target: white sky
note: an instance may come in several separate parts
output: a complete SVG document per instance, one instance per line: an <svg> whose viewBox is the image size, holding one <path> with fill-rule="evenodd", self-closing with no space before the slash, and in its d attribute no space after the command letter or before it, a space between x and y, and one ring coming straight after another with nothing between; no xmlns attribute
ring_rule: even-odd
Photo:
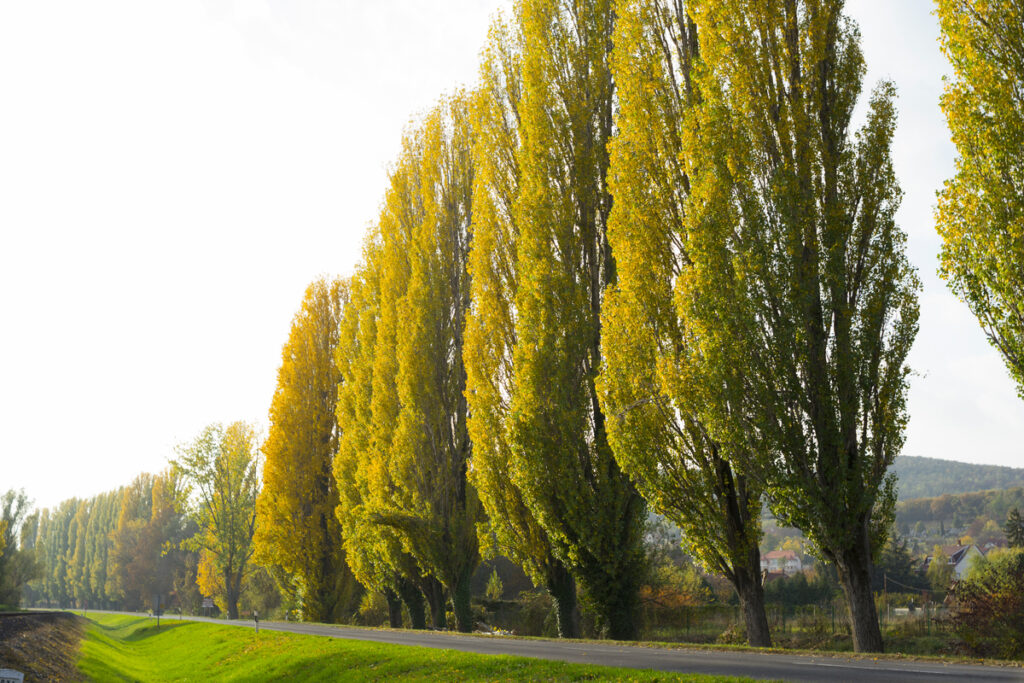
<svg viewBox="0 0 1024 683"><path fill-rule="evenodd" d="M283 343L305 287L318 274L350 273L359 256L363 229L374 218L405 123L447 90L473 82L490 15L510 0L178 0L174 2L17 0L0 4L0 490L23 486L40 507L74 496L90 496L128 482L139 472L162 469L177 443L190 439L208 422L241 419L265 423ZM905 194L901 222L910 234L910 254L923 279L921 331L911 359L915 368L907 454L1018 466L1024 435L1024 406L970 313L950 295L935 275L938 247L932 216L935 191L952 171L953 150L937 103L946 64L937 47L937 25L928 0L850 0L848 11L860 22L870 70L866 87L885 76L898 83L902 114L894 154Z"/></svg>

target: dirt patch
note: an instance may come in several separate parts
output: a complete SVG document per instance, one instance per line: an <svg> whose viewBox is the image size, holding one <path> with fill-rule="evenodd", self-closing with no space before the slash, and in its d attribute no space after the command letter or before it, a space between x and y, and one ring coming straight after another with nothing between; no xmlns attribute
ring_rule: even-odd
<svg viewBox="0 0 1024 683"><path fill-rule="evenodd" d="M85 620L73 614L60 612L0 614L0 668L10 668L25 673L25 681L81 681L85 678L77 671L76 665L81 641L85 628Z"/></svg>

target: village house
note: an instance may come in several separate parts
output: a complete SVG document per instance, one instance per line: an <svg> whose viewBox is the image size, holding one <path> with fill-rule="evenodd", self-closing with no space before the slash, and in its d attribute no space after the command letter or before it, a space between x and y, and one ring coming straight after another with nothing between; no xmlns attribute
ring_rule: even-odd
<svg viewBox="0 0 1024 683"><path fill-rule="evenodd" d="M791 576L802 571L802 563L799 557L794 551L788 550L777 550L766 553L761 556L761 570L771 573L781 572L787 576Z"/></svg>
<svg viewBox="0 0 1024 683"><path fill-rule="evenodd" d="M956 580L962 579L969 569L975 558L983 557L984 553L975 544L959 544L946 546L941 548L943 554L947 559L947 563L953 566ZM924 565L924 572L929 567L934 558L929 555Z"/></svg>

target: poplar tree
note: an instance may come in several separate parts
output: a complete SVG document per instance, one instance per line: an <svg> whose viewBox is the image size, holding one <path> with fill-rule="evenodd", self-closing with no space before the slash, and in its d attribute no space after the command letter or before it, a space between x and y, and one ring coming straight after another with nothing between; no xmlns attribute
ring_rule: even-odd
<svg viewBox="0 0 1024 683"><path fill-rule="evenodd" d="M679 278L678 297L685 312L687 348L700 372L711 408L700 417L716 442L741 444L767 482L770 507L783 522L801 529L824 559L835 564L849 604L855 650L881 652L883 645L869 577L873 551L881 547L894 505L894 478L886 473L903 444L906 419L907 355L917 330L919 283L905 256L905 235L893 220L901 195L893 170L890 151L896 116L893 85L882 82L869 100L865 125L854 135L849 126L865 69L857 27L844 14L840 0L694 0L692 7L700 33L702 67L696 80L702 98L694 124L684 126L684 161L691 186L683 247L691 263Z"/></svg>
<svg viewBox="0 0 1024 683"><path fill-rule="evenodd" d="M123 602L125 608L133 610L142 609L153 597L152 582L152 548L145 548L144 531L152 515L153 501L154 475L143 472L121 491L118 508L116 526L111 534L112 548L112 561L114 580L111 587L118 600Z"/></svg>
<svg viewBox="0 0 1024 683"><path fill-rule="evenodd" d="M264 447L263 485L257 504L257 526L254 541L257 561L266 566L279 566L288 578L298 584L303 619L318 622L340 621L353 613L359 590L345 561L341 526L335 513L339 498L332 468L338 445L336 406L340 376L334 359L345 292L343 282L321 278L309 285L283 350L277 385L270 409L270 428Z"/></svg>
<svg viewBox="0 0 1024 683"><path fill-rule="evenodd" d="M409 248L399 268L408 268L408 289L395 306L400 320L395 348L399 409L390 459L391 475L396 491L388 506L376 511L379 521L397 530L404 546L426 572L439 580L450 593L457 629L467 633L473 629L469 581L479 561L476 527L482 511L475 491L466 478L471 449L466 423L465 370L462 359L465 319L470 294L467 258L471 236L473 163L468 96L458 94L443 101L426 116L416 133L420 141L419 178L421 219L409 226Z"/></svg>
<svg viewBox="0 0 1024 683"><path fill-rule="evenodd" d="M606 182L608 163L607 143L612 133L614 86L609 64L615 13L611 0L578 3L561 0L524 0L518 8L523 40L523 100L520 108L522 144L519 160L520 186L514 209L519 230L514 360L515 388L511 401L510 449L514 482L522 492L523 499L552 542L557 555L581 581L595 609L601 629L616 640L636 637L637 598L643 562L641 542L644 502L612 456L594 382L600 367L602 334L600 316L606 288L615 281L615 265L605 232L612 201Z"/></svg>
<svg viewBox="0 0 1024 683"><path fill-rule="evenodd" d="M373 393L371 403L372 416L370 448L376 453L376 469L371 487L378 492L367 510L373 523L389 527L403 550L398 560L404 567L403 574L411 579L424 594L429 607L433 628L447 628L444 588L440 581L416 560L409 562L412 555L400 529L390 524L384 525L380 513L396 507L395 495L399 487L394 478L396 471L393 462L397 454L394 443L402 407L399 392L399 340L405 333L402 303L408 291L411 271L410 255L415 246L415 235L425 216L421 167L424 151L422 134L413 126L404 136L402 152L392 175L379 223L381 240L380 287L380 311L373 362Z"/></svg>
<svg viewBox="0 0 1024 683"><path fill-rule="evenodd" d="M339 507L339 517L345 527L346 543L352 569L361 580L383 592L392 604L396 595L406 603L414 629L425 627L422 602L425 596L434 628L446 628L444 585L414 558L401 530L383 515L401 508L395 460L399 453L394 446L402 406L399 394L399 340L405 332L402 304L409 287L414 236L425 218L421 171L424 139L415 128L404 135L402 151L392 169L379 220L367 244L364 266L352 285L353 298L343 326L345 340L337 356L344 383L339 391L338 416L343 445L335 464L335 477L346 490Z"/></svg>
<svg viewBox="0 0 1024 683"><path fill-rule="evenodd" d="M374 227L365 243L362 264L348 282L349 297L340 323L339 342L334 356L341 379L336 408L339 432L339 448L332 467L340 496L336 514L342 527L347 562L356 578L365 586L384 594L388 601L390 625L397 628L402 625L399 597L407 603L412 628L425 628L423 597L414 580L420 575L413 559L401 549L400 542L392 530L375 523L368 514L376 499L391 489L382 453L371 448L374 421L372 411L374 354L376 349L377 323L380 316L380 275L381 243L379 231Z"/></svg>
<svg viewBox="0 0 1024 683"><path fill-rule="evenodd" d="M665 0L631 0L619 4L613 65L619 102L617 134L612 146L610 186L616 200L609 219L608 238L615 255L619 281L602 308L604 367L599 386L614 455L653 509L679 526L689 551L710 571L726 576L737 591L743 609L748 641L754 646L770 646L771 639L765 611L758 543L760 539L761 486L737 470L729 445L712 440L698 414L710 407L702 402L699 368L686 367L684 324L674 302L674 287L689 264L686 252L680 246L685 237L686 200L689 181L682 162L682 127L691 121L690 109L700 97L692 80L699 58L696 27L682 3Z"/></svg>
<svg viewBox="0 0 1024 683"><path fill-rule="evenodd" d="M937 228L943 240L940 274L977 317L990 343L999 351L1024 398L1024 151L1024 4L1019 0L937 0L942 49L953 65L954 78L948 80L941 102L958 154L955 175L938 195Z"/></svg>
<svg viewBox="0 0 1024 683"><path fill-rule="evenodd" d="M12 489L0 496L0 605L16 609L20 602L23 585L33 578L36 568L30 554L18 546L18 537L22 525L28 515L29 501L23 490L16 491Z"/></svg>
<svg viewBox="0 0 1024 683"><path fill-rule="evenodd" d="M479 542L488 551L506 556L523 567L535 584L546 587L555 603L559 636L573 639L580 636L575 581L565 564L555 556L549 537L524 501L523 494L513 481L509 435L510 397L514 394L515 376L513 357L516 318L514 302L518 285L518 229L513 208L519 192L519 131L522 90L520 34L498 19L492 26L480 69L480 85L473 99L475 172L473 192L473 244L469 258L472 304L466 323L464 358L467 374L468 427L473 446L472 466L469 475L488 515Z"/></svg>

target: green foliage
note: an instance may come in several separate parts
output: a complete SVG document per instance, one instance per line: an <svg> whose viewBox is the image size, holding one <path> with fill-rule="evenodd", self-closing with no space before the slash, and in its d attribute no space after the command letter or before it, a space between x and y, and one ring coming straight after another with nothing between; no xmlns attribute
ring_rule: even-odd
<svg viewBox="0 0 1024 683"><path fill-rule="evenodd" d="M887 586L890 592L903 592L909 590L919 590L928 588L928 584L922 575L920 562L911 555L907 541L899 537L896 533L892 533L879 553L875 556L871 571L872 584L876 592L881 590Z"/></svg>
<svg viewBox="0 0 1024 683"><path fill-rule="evenodd" d="M1024 658L1024 548L1016 548L994 553L975 564L964 579L958 582L955 588L956 610L953 619L956 631L973 654L1014 659Z"/></svg>
<svg viewBox="0 0 1024 683"><path fill-rule="evenodd" d="M19 547L19 534L28 514L29 501L24 491L16 491L12 489L4 493L0 500L0 607L17 608L22 600L22 588L36 575L38 570L33 554L23 541Z"/></svg>
<svg viewBox="0 0 1024 683"><path fill-rule="evenodd" d="M401 325L396 341L397 381L400 409L389 463L396 492L388 507L377 510L377 520L396 529L405 548L427 573L438 579L450 591L458 630L468 632L474 628L469 599L469 581L479 561L477 526L482 510L474 488L466 481L471 448L467 427L466 372L463 363L464 328L470 297L467 261L471 232L474 163L471 151L472 138L468 96L459 94L443 101L427 116L417 134L422 144L418 180L423 217L411 227L408 290L396 306Z"/></svg>
<svg viewBox="0 0 1024 683"><path fill-rule="evenodd" d="M172 463L174 472L182 478L183 490L182 497L198 527L198 531L188 542L189 549L202 551L204 565L200 563L198 579L205 594L224 598L229 618L238 618L238 604L245 578L251 570L256 513L256 500L259 490L257 437L254 428L240 421L224 427L210 424L192 441L177 447L178 458Z"/></svg>
<svg viewBox="0 0 1024 683"><path fill-rule="evenodd" d="M926 574L926 578L932 589L940 593L945 593L950 587L953 581L955 574L955 569L953 565L949 563L949 557L945 554L940 546L936 546L928 566Z"/></svg>
<svg viewBox="0 0 1024 683"><path fill-rule="evenodd" d="M907 356L918 327L917 278L905 255L906 235L894 222L901 195L889 154L896 120L895 87L883 82L869 99L865 126L855 134L849 127L865 70L857 27L843 14L843 2L802 1L707 0L693 3L703 63L696 82L703 98L692 123L684 128L684 162L691 184L686 235L680 246L692 263L681 276L677 296L686 315L689 365L713 408L700 416L716 442L742 444L769 487L768 496L774 514L803 531L818 551L838 567L850 606L856 649L881 650L882 643L868 575L872 551L884 541L896 493L887 470L902 447L906 420Z"/></svg>
<svg viewBox="0 0 1024 683"><path fill-rule="evenodd" d="M1024 41L1024 5L1018 0L936 0L937 11L942 31L942 49L953 65L954 78L948 80L941 104L959 154L955 177L946 182L936 211L937 227L943 239L940 273L952 290L969 305L993 346L999 351L1024 398L1024 191L1024 156L1020 153L1024 145L1024 62L1020 49Z"/></svg>
<svg viewBox="0 0 1024 683"><path fill-rule="evenodd" d="M470 293L467 260L471 231L473 172L471 121L468 96L458 95L442 102L406 135L403 151L395 167L378 226L367 247L365 270L352 281L352 299L343 321L337 361L344 383L340 390L337 413L342 439L334 473L342 492L338 513L350 542L353 570L378 590L402 593L401 581L413 581L426 592L437 627L444 625L443 590L450 591L459 630L472 630L468 582L479 560L477 526L483 510L467 476L471 447L467 426L466 373L463 363L463 338Z"/></svg>
<svg viewBox="0 0 1024 683"><path fill-rule="evenodd" d="M898 456L890 470L897 476L899 497L901 501L919 498L936 497L945 494L956 494L997 489L1005 489L1024 486L1024 469L1018 468L964 463L938 459L913 456Z"/></svg>
<svg viewBox="0 0 1024 683"><path fill-rule="evenodd" d="M897 523L911 525L918 522L950 524L954 526L966 526L979 520L997 520L1003 522L1012 508L1024 506L1024 487L1011 489L974 492L955 495L944 494L934 498L923 498L898 502L895 509Z"/></svg>
<svg viewBox="0 0 1024 683"><path fill-rule="evenodd" d="M1008 514L1005 524L1003 528L1009 544L1013 548L1024 548L1024 520L1018 507L1014 507Z"/></svg>
<svg viewBox="0 0 1024 683"><path fill-rule="evenodd" d="M523 48L523 97L521 109L520 187L513 211L519 229L514 358L515 386L510 405L510 443L512 479L561 560L582 583L598 611L602 626L612 638L632 638L636 632L637 594L643 559L641 545L644 502L614 459L606 432L606 417L598 401L595 381L602 362L601 312L607 287L615 283L615 265L607 239L607 223L612 201L607 187L608 143L611 136L614 86L609 61L615 14L611 0L575 4L558 0L524 0L519 6Z"/></svg>
<svg viewBox="0 0 1024 683"><path fill-rule="evenodd" d="M608 239L614 252L618 277L617 287L607 293L602 313L604 366L598 385L603 409L611 417L606 428L617 461L652 507L680 527L689 549L709 571L725 574L749 608L747 628L751 644L767 647L771 642L761 593L759 547L762 488L736 468L739 444L712 439L704 422L717 405L704 401L700 383L686 363L686 324L676 306L674 292L689 264L687 254L678 248L687 233L685 204L690 184L683 165L682 130L701 94L693 86L693 72L700 68L697 31L684 4L655 0L635 0L619 4L613 70L619 94L618 134L611 148L611 191L616 199L609 220Z"/></svg>
<svg viewBox="0 0 1024 683"><path fill-rule="evenodd" d="M503 584L501 579L497 572L497 568L494 568L487 582L486 589L486 597L491 600L501 600L504 590Z"/></svg>
<svg viewBox="0 0 1024 683"><path fill-rule="evenodd" d="M553 549L551 539L515 482L516 461L512 452L510 398L515 393L516 375L514 359L517 319L516 298L519 285L519 230L515 209L520 190L522 79L522 27L509 28L500 18L492 26L480 69L480 85L473 99L475 173L473 191L473 242L469 257L472 305L467 316L463 357L467 374L466 389L469 434L473 445L472 466L468 475L477 490L488 519L479 526L480 547L488 556L501 554L517 562L534 581L558 595L559 634L565 637L578 637L578 617L575 581Z"/></svg>

